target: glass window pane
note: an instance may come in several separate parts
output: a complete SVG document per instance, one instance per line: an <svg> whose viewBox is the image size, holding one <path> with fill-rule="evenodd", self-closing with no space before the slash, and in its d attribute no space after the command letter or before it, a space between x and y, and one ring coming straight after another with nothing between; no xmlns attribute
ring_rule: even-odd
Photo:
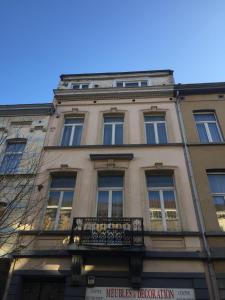
<svg viewBox="0 0 225 300"><path fill-rule="evenodd" d="M102 176L100 175L98 178L98 187L123 187L123 176L118 175L114 175Z"/></svg>
<svg viewBox="0 0 225 300"><path fill-rule="evenodd" d="M147 175L147 186L150 187L173 187L174 183L173 182L173 177L168 175Z"/></svg>
<svg viewBox="0 0 225 300"><path fill-rule="evenodd" d="M83 124L84 120L83 118L66 118L65 120L65 124Z"/></svg>
<svg viewBox="0 0 225 300"><path fill-rule="evenodd" d="M58 206L59 202L60 195L60 191L51 191L49 196L48 205L49 206Z"/></svg>
<svg viewBox="0 0 225 300"><path fill-rule="evenodd" d="M125 85L125 87L138 87L138 82L126 82Z"/></svg>
<svg viewBox="0 0 225 300"><path fill-rule="evenodd" d="M80 126L81 125L75 127L73 139L72 144L73 146L78 145L80 145L82 133L83 126L82 125Z"/></svg>
<svg viewBox="0 0 225 300"><path fill-rule="evenodd" d="M156 142L155 138L154 125L152 124L146 124L146 134L147 144L155 144Z"/></svg>
<svg viewBox="0 0 225 300"><path fill-rule="evenodd" d="M124 119L124 117L122 116L105 116L104 119L104 123L110 123L119 122L123 123Z"/></svg>
<svg viewBox="0 0 225 300"><path fill-rule="evenodd" d="M78 84L73 84L72 88L73 86L73 89L79 89L80 87L80 85Z"/></svg>
<svg viewBox="0 0 225 300"><path fill-rule="evenodd" d="M116 85L118 87L123 87L123 82L117 82Z"/></svg>
<svg viewBox="0 0 225 300"><path fill-rule="evenodd" d="M197 124L197 127L199 138L202 143L207 142L209 142L207 134L205 127L205 125L203 124Z"/></svg>
<svg viewBox="0 0 225 300"><path fill-rule="evenodd" d="M22 154L5 154L5 155L1 164L0 171L2 173L12 173L16 172L19 166L22 156Z"/></svg>
<svg viewBox="0 0 225 300"><path fill-rule="evenodd" d="M72 127L70 126L65 126L64 128L62 140L61 145L63 146L67 146L69 145L72 129Z"/></svg>
<svg viewBox="0 0 225 300"><path fill-rule="evenodd" d="M88 89L89 88L89 84L83 84L81 85L82 89Z"/></svg>
<svg viewBox="0 0 225 300"><path fill-rule="evenodd" d="M46 230L50 230L54 229L55 220L56 216L57 209L55 208L47 208L44 220L44 229Z"/></svg>
<svg viewBox="0 0 225 300"><path fill-rule="evenodd" d="M121 191L113 191L112 194L112 216L110 217L122 217L123 215L123 192Z"/></svg>
<svg viewBox="0 0 225 300"><path fill-rule="evenodd" d="M6 148L6 152L23 152L25 147L25 143L8 143Z"/></svg>
<svg viewBox="0 0 225 300"><path fill-rule="evenodd" d="M147 81L141 81L141 85L142 87L147 86Z"/></svg>
<svg viewBox="0 0 225 300"><path fill-rule="evenodd" d="M104 145L108 145L112 144L112 125L110 125L106 124L108 125L104 125L104 138L103 143Z"/></svg>
<svg viewBox="0 0 225 300"><path fill-rule="evenodd" d="M215 117L214 113L206 113L202 114L194 114L195 121L215 121Z"/></svg>
<svg viewBox="0 0 225 300"><path fill-rule="evenodd" d="M72 191L64 191L63 194L62 207L72 207L73 198L74 192Z"/></svg>
<svg viewBox="0 0 225 300"><path fill-rule="evenodd" d="M165 121L165 117L164 116L154 115L145 115L144 118L145 121L148 122L161 121Z"/></svg>
<svg viewBox="0 0 225 300"><path fill-rule="evenodd" d="M97 213L97 217L108 217L108 208L109 192L107 191L99 191L98 194L98 202Z"/></svg>
<svg viewBox="0 0 225 300"><path fill-rule="evenodd" d="M208 123L208 125L211 136L213 142L221 142L221 139L218 128L216 124L217 123Z"/></svg>
<svg viewBox="0 0 225 300"><path fill-rule="evenodd" d="M74 188L75 184L75 176L69 176L63 175L65 176L59 176L56 175L52 176L51 188Z"/></svg>
<svg viewBox="0 0 225 300"><path fill-rule="evenodd" d="M225 193L225 174L208 174L208 177L210 185L211 191L214 193Z"/></svg>
<svg viewBox="0 0 225 300"><path fill-rule="evenodd" d="M157 125L158 135L159 143L167 143L167 139L166 128L165 123L158 123Z"/></svg>
<svg viewBox="0 0 225 300"><path fill-rule="evenodd" d="M56 229L62 230L66 230L70 228L70 223L71 209L64 209L62 210L61 208L60 213L58 228Z"/></svg>
<svg viewBox="0 0 225 300"><path fill-rule="evenodd" d="M165 209L176 209L175 197L174 192L175 191L163 191L163 195L164 205Z"/></svg>
<svg viewBox="0 0 225 300"><path fill-rule="evenodd" d="M152 208L160 208L161 210L160 197L159 191L150 191L148 192L149 202L149 207Z"/></svg>
<svg viewBox="0 0 225 300"><path fill-rule="evenodd" d="M115 144L123 144L123 125L121 124L117 124L115 127Z"/></svg>

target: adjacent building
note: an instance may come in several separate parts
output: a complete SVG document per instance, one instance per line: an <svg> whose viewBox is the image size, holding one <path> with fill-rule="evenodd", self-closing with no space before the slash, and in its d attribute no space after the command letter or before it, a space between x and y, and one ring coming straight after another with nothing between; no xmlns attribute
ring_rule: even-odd
<svg viewBox="0 0 225 300"><path fill-rule="evenodd" d="M195 201L199 202L200 210L200 217L204 225L202 228L205 240L205 245L207 252L208 260L212 266L218 292L218 299L225 299L225 204L225 172L225 145L224 141L225 131L225 83L208 83L204 84L198 84L176 85L175 89L178 103L183 121L184 127L183 134L187 146L187 150L194 178L194 186L195 190L194 197Z"/></svg>
<svg viewBox="0 0 225 300"><path fill-rule="evenodd" d="M35 218L30 202L30 197L34 182L48 126L49 117L53 112L53 104L30 104L28 105L1 105L0 108L0 275L0 297L2 300L3 293L12 255L16 251L20 251L23 246L18 243L18 230L30 229Z"/></svg>

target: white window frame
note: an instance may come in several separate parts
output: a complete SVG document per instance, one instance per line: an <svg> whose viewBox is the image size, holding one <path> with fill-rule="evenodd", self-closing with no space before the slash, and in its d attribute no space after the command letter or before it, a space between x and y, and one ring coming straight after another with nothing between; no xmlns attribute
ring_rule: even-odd
<svg viewBox="0 0 225 300"><path fill-rule="evenodd" d="M72 146L73 136L74 138L75 127L83 125L82 126L82 134L83 134L84 121L84 117L76 117L72 116L74 117L66 117L64 120L64 124L62 132L61 137L60 145L62 145L62 143L65 127L69 126L72 127L69 143L68 147L69 146ZM68 119L82 119L83 121L83 123L69 124L65 124L65 120ZM82 139L82 135L81 136L81 141ZM78 146L77 144L76 146Z"/></svg>
<svg viewBox="0 0 225 300"><path fill-rule="evenodd" d="M48 202L47 204L43 220L43 226L44 230L49 230L44 228L44 222L47 210L48 209L56 209L56 215L53 228L50 230L65 230L63 229L58 229L60 217L60 214L61 210L66 210L70 209L72 213L72 207L74 199L75 194L75 186L74 187L74 188L49 188L48 200L49 200L50 194L50 193L55 191L58 192L59 190L60 194L58 205L48 205ZM64 193L65 191L69 191L74 193L73 196L72 206L64 207L62 209L62 204ZM72 223L72 214L70 214L70 226ZM75 184L76 186L76 181L75 179Z"/></svg>
<svg viewBox="0 0 225 300"><path fill-rule="evenodd" d="M150 225L152 220L162 220L163 228L164 232L168 230L166 221L171 219L168 218L167 211L175 211L172 209L166 209L166 212L165 210L163 194L163 191L173 191L174 193L174 199L176 207L176 211L175 209L176 214L176 218L170 220L177 220L179 224L178 208L177 203L176 190L175 185L174 178L172 175L173 183L173 187L149 187L147 186L148 193L150 191L155 191L159 192L160 199L160 203L161 209L151 209L151 207L149 205L149 196L147 193L148 205L149 209ZM159 212L161 212L162 218L151 218L151 210ZM154 174L151 175L154 176Z"/></svg>
<svg viewBox="0 0 225 300"><path fill-rule="evenodd" d="M92 83L88 82L90 83L82 82L77 82L79 83L74 82L72 83L71 84L71 88L72 90L74 85L79 85L79 88L77 89L73 89L75 90L84 89L83 86L84 85L88 85L88 86L87 90L88 89L92 87Z"/></svg>
<svg viewBox="0 0 225 300"><path fill-rule="evenodd" d="M219 222L216 208L214 202L213 197L216 196L222 196L224 199L224 203L225 201L225 192L223 193L218 193L212 192L211 188L210 191L211 189L211 194L213 202L214 207L216 211L216 215L219 226L220 226ZM207 175L225 175L225 172L208 172ZM224 217L225 219L225 216L223 216Z"/></svg>
<svg viewBox="0 0 225 300"><path fill-rule="evenodd" d="M168 142L168 137L167 124L166 119L164 114L152 115L154 114L144 114L144 117L147 116L157 116L164 117L164 121L145 121L145 120L144 118L145 129L145 139L147 144L147 131L146 124L153 124L154 128L155 140L157 141L154 143L159 144L159 137L157 125L160 124L165 124L165 128L167 140L167 144Z"/></svg>
<svg viewBox="0 0 225 300"><path fill-rule="evenodd" d="M100 191L104 191L109 192L108 209L108 218L112 218L112 192L115 191L121 191L122 193L122 214L124 217L124 187L97 187L97 197L96 214L96 218L98 214L98 209L99 193Z"/></svg>
<svg viewBox="0 0 225 300"><path fill-rule="evenodd" d="M122 145L124 142L124 121L123 122L119 121L113 121L115 122L109 121L111 122L105 122L105 117L109 117L113 118L114 116L115 118L118 116L115 116L111 115L113 116L108 115L110 116L105 115L104 117L103 115L103 120L104 124L103 125L103 129L102 144L105 145L107 144L104 144L104 140L105 126L106 125L112 125L112 137L111 144L108 145L115 145L116 136L115 134L116 130L115 132L116 125L122 125L123 127L123 138ZM121 117L123 117L123 121L124 120L124 116L122 114Z"/></svg>
<svg viewBox="0 0 225 300"><path fill-rule="evenodd" d="M210 143L214 143L211 132L208 125L209 123L216 124L217 129L221 140L220 142L223 142L223 139L219 126L216 114L213 112L194 112L194 116L197 115L210 115L208 114L214 115L215 121L197 121L195 120L197 130L198 134L200 133L198 131L197 124L203 124L205 128L209 144ZM200 135L199 135L199 139L200 139Z"/></svg>
<svg viewBox="0 0 225 300"><path fill-rule="evenodd" d="M141 84L141 82L147 82L147 87L149 86L149 81L144 79L143 80L133 81L125 81L121 80L115 81L114 86L115 87L117 87L117 83L120 82L122 82L123 85L122 88L126 88L126 83L138 83L138 86L136 87L142 87ZM146 86L142 86L145 87L146 87ZM133 88L135 88L134 86Z"/></svg>

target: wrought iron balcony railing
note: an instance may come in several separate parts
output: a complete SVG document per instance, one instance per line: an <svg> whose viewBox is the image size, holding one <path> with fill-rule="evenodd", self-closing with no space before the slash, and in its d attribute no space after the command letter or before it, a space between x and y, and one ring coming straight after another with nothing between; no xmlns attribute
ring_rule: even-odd
<svg viewBox="0 0 225 300"><path fill-rule="evenodd" d="M89 217L87 218L74 218L71 233L70 240L70 244L74 243L75 245L92 246L109 246L107 247L116 246L144 246L144 241L143 218L111 218L101 217L93 218Z"/></svg>

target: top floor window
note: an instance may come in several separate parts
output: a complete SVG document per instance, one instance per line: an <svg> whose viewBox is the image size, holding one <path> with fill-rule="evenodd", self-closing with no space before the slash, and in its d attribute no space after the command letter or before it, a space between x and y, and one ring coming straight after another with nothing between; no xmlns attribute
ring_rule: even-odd
<svg viewBox="0 0 225 300"><path fill-rule="evenodd" d="M117 81L116 83L116 87L123 87L127 88L138 87L144 87L148 86L148 82L147 80L143 80L143 81Z"/></svg>
<svg viewBox="0 0 225 300"><path fill-rule="evenodd" d="M90 84L88 83L73 83L72 86L73 89L88 89L90 86Z"/></svg>
<svg viewBox="0 0 225 300"><path fill-rule="evenodd" d="M167 134L165 116L163 115L145 115L144 118L145 125L146 139L147 144L154 144L167 143Z"/></svg>
<svg viewBox="0 0 225 300"><path fill-rule="evenodd" d="M110 145L123 144L123 127L124 117L121 115L117 115L119 116L104 116L104 124L103 143L105 145Z"/></svg>
<svg viewBox="0 0 225 300"><path fill-rule="evenodd" d="M209 172L208 177L208 178L212 194L214 204L219 225L221 229L221 230L225 231L225 173L215 174L210 174Z"/></svg>
<svg viewBox="0 0 225 300"><path fill-rule="evenodd" d="M62 146L75 146L80 145L82 135L84 118L82 117L70 117L72 118L67 118L65 119L63 133L61 143Z"/></svg>
<svg viewBox="0 0 225 300"><path fill-rule="evenodd" d="M3 159L1 163L0 169L0 173L13 173L17 172L26 144L24 141L13 142L9 141L8 141Z"/></svg>
<svg viewBox="0 0 225 300"><path fill-rule="evenodd" d="M222 142L222 137L218 124L215 114L210 112L205 112L207 113L194 113L194 116L198 133L200 141L200 142L205 143Z"/></svg>

